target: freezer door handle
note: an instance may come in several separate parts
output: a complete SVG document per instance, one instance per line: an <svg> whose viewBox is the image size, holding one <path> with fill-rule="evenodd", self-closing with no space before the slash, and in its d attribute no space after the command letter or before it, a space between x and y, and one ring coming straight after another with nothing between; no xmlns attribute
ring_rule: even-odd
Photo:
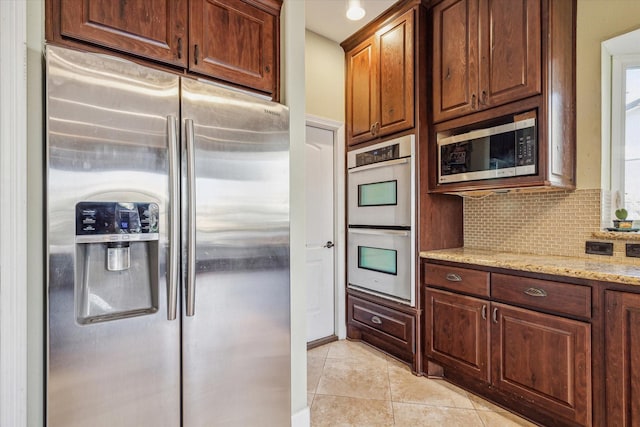
<svg viewBox="0 0 640 427"><path fill-rule="evenodd" d="M187 252L187 272L186 295L186 316L194 316L195 312L195 283L196 251L196 212L195 207L196 203L195 186L194 126L193 120L187 118L185 121L187 169L188 219Z"/></svg>
<svg viewBox="0 0 640 427"><path fill-rule="evenodd" d="M175 116L167 116L167 131L169 147L169 169L170 191L169 199L170 207L169 248L169 259L167 297L167 316L168 320L175 320L177 313L177 300L179 276L179 250L180 246L179 233L179 165L178 161L179 157L178 149L177 128L177 120Z"/></svg>

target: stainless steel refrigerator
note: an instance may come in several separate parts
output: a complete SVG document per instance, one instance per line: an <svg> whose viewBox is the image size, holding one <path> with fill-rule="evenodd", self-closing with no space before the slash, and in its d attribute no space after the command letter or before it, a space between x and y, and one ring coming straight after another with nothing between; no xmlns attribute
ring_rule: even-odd
<svg viewBox="0 0 640 427"><path fill-rule="evenodd" d="M46 46L47 171L46 194L47 217L47 424L52 427L239 426L290 426L289 171L288 108L248 94L135 64L119 58Z"/></svg>

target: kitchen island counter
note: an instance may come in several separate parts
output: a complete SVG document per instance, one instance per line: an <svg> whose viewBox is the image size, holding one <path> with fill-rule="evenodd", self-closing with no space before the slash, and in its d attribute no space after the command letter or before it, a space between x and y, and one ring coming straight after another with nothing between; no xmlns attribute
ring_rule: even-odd
<svg viewBox="0 0 640 427"><path fill-rule="evenodd" d="M467 248L462 248L424 251L420 252L420 257L424 259L469 264L481 266L500 268L571 277L640 286L640 260L631 258L622 262L618 259L605 260L589 258L565 257L561 256L522 254Z"/></svg>

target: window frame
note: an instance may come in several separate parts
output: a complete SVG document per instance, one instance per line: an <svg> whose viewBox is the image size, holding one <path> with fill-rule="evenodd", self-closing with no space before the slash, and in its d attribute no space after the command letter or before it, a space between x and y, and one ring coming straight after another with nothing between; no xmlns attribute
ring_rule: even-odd
<svg viewBox="0 0 640 427"><path fill-rule="evenodd" d="M625 109L626 105L624 101L626 87L623 87L625 64L633 63L636 57L640 59L640 28L601 42L601 188L603 192L601 212L601 228L610 227L611 219L615 219L615 210L624 205L624 137Z"/></svg>

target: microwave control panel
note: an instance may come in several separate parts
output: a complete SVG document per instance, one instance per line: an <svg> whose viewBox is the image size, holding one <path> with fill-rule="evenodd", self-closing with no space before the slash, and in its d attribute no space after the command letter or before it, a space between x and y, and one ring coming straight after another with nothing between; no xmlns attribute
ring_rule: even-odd
<svg viewBox="0 0 640 427"><path fill-rule="evenodd" d="M516 139L516 166L528 166L536 164L536 158L537 154L536 131L535 121L531 120L533 123L529 126L522 128L517 128L515 133Z"/></svg>

